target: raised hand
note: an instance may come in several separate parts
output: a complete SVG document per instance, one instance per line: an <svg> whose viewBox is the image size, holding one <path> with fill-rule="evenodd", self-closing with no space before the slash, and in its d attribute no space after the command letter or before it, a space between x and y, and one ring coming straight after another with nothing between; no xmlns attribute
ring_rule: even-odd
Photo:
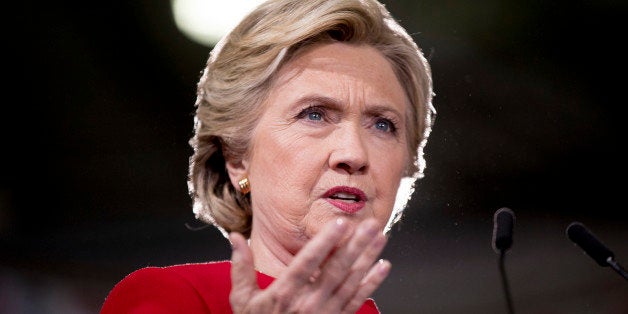
<svg viewBox="0 0 628 314"><path fill-rule="evenodd" d="M387 241L374 219L366 220L357 226L352 234L344 241L349 231L346 223L340 219L329 223L312 239L303 247L283 273L266 290L260 290L257 284L252 253L243 236L237 233L232 233L229 238L233 246L231 275L232 279L232 289L230 295L230 301L234 313L355 313L387 276L391 266L388 261L376 261Z"/></svg>

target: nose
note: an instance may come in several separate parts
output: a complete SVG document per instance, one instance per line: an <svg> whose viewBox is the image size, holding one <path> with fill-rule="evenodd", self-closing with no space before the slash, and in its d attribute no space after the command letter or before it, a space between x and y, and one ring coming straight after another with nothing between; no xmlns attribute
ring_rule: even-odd
<svg viewBox="0 0 628 314"><path fill-rule="evenodd" d="M332 148L329 158L329 165L331 169L344 172L348 174L364 173L369 168L368 155L368 151L360 125L348 126L341 127L334 131L333 135L327 139Z"/></svg>

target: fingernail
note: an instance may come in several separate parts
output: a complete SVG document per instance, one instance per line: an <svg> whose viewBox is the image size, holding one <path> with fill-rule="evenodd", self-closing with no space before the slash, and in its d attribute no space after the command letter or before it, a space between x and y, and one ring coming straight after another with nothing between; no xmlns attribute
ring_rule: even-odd
<svg viewBox="0 0 628 314"><path fill-rule="evenodd" d="M334 226L337 231L344 231L346 229L347 225L344 219L340 218L337 218L335 222L335 226Z"/></svg>
<svg viewBox="0 0 628 314"><path fill-rule="evenodd" d="M389 272L391 268L391 263L382 259L379 259L378 264L378 273L383 276L386 276Z"/></svg>

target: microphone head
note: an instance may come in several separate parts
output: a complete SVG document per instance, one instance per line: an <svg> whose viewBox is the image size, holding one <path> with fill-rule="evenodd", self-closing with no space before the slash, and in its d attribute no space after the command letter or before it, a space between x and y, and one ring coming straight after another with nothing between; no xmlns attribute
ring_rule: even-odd
<svg viewBox="0 0 628 314"><path fill-rule="evenodd" d="M567 237L581 248L588 255L596 261L601 266L608 266L608 258L614 258L614 253L601 242L580 222L573 222L567 227L566 231Z"/></svg>
<svg viewBox="0 0 628 314"><path fill-rule="evenodd" d="M515 220L515 216L513 211L509 208L503 207L496 211L494 215L493 238L492 244L493 248L497 253L504 252L510 248L512 244L513 240L513 231Z"/></svg>

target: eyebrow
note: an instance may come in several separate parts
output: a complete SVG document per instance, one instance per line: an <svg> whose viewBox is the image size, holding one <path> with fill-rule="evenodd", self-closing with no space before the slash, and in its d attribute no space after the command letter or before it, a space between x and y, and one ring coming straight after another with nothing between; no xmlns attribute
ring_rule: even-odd
<svg viewBox="0 0 628 314"><path fill-rule="evenodd" d="M330 97L319 95L313 94L315 95L308 95L301 97L294 103L293 107L300 107L306 104L323 104L332 108L332 109L339 110L345 106L339 100Z"/></svg>
<svg viewBox="0 0 628 314"><path fill-rule="evenodd" d="M347 106L342 102L337 99L330 97L319 95L313 94L301 97L295 102L292 108L296 108L306 104L321 104L329 107L333 110L337 110L339 111ZM376 105L367 105L365 112L369 115L375 116L380 115L386 113L391 113L402 119L405 117L402 114L390 105L382 105L378 104Z"/></svg>

